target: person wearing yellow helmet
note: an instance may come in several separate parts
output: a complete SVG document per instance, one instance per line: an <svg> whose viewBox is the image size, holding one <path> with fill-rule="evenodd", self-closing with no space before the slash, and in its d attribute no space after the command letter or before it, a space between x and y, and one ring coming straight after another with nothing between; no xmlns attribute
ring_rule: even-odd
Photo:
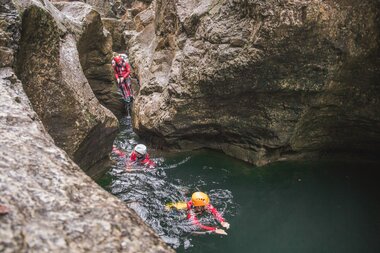
<svg viewBox="0 0 380 253"><path fill-rule="evenodd" d="M217 210L217 209L210 204L210 200L207 194L200 192L193 192L191 200L187 204L187 219L191 221L195 225L205 230L219 234L227 235L225 230L214 227L206 226L200 223L196 215L202 213L205 211L210 212L215 218L224 228L228 229L231 225L225 221L221 214Z"/></svg>

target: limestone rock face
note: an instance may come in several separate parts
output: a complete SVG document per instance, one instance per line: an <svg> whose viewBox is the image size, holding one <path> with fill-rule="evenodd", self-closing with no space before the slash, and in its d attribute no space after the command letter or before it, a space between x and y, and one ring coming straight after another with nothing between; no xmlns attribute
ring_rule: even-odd
<svg viewBox="0 0 380 253"><path fill-rule="evenodd" d="M112 18L102 18L103 23L106 29L111 33L112 41L112 47L113 51L118 52L122 52L126 50L126 43L124 37L124 32L125 30L129 30L130 28L125 25L120 19Z"/></svg>
<svg viewBox="0 0 380 253"><path fill-rule="evenodd" d="M191 148L208 147L222 150L226 153L258 165L299 154L329 152L358 153L375 153L380 150L379 33L379 4L372 0L356 1L352 0L338 1L304 0L295 1L197 0L156 0L150 7L137 15L135 19L139 33L129 41L131 57L138 70L142 85L135 107L134 126L141 135L150 135L152 140L168 146L179 148Z"/></svg>
<svg viewBox="0 0 380 253"><path fill-rule="evenodd" d="M17 50L17 43L19 39L20 35L19 29L21 22L17 11L14 5L11 0L4 0L0 6L0 60L1 58L0 64L0 68L5 67L11 67L14 62L14 58L15 50Z"/></svg>
<svg viewBox="0 0 380 253"><path fill-rule="evenodd" d="M112 12L112 6L115 1L113 0L105 0L101 1L97 0L86 0L82 1L94 7L100 13L105 16L115 16L115 13Z"/></svg>
<svg viewBox="0 0 380 253"><path fill-rule="evenodd" d="M100 103L113 112L116 116L121 117L124 111L124 108L119 91L115 83L113 71L111 64L113 51L112 47L113 43L111 34L104 28L102 20L99 13L93 9L90 5L79 2L72 3L64 2L59 2L54 5L70 20L75 32L80 62L85 75L92 89Z"/></svg>
<svg viewBox="0 0 380 253"><path fill-rule="evenodd" d="M133 15L134 15L146 8L153 0L49 0L52 2L83 2L88 4L94 7L97 12L101 14L102 17L109 18L119 18L125 16L129 9Z"/></svg>
<svg viewBox="0 0 380 253"><path fill-rule="evenodd" d="M4 253L19 252L156 252L172 252L136 214L125 206L123 202L102 189L85 174L68 156L64 151L55 146L54 142L44 129L36 114L32 109L20 83L10 67L0 68L0 169L1 173L0 180L1 199L0 204L6 207L8 213L0 216L0 251Z"/></svg>
<svg viewBox="0 0 380 253"><path fill-rule="evenodd" d="M103 16L108 16L115 17L115 13L112 10L112 6L113 6L115 1L118 1L116 0L101 0L103 1L95 0L50 0L50 1L55 3L57 2L61 3L64 2L81 2L86 3L94 7L96 11L102 15Z"/></svg>
<svg viewBox="0 0 380 253"><path fill-rule="evenodd" d="M76 40L74 34L70 31L71 27L68 19L46 0L43 5L31 2L30 6L25 4L22 19L22 32L17 63L17 73L31 102L34 109L43 123L46 129L53 138L58 146L65 150L68 154L82 169L95 178L102 174L105 168L103 162L110 161L108 156L118 127L118 121L110 111L100 105L91 89L83 72L79 59Z"/></svg>
<svg viewBox="0 0 380 253"><path fill-rule="evenodd" d="M45 129L49 129L51 125L44 126L32 107L37 108L43 104L32 104L27 97L22 84L12 69L19 42L22 22L26 33L30 29L21 18L12 0L3 0L0 9L0 49L7 54L0 54L0 138L0 253L27 252L172 252L137 215L119 200L103 190L73 162L65 151L57 147L54 140ZM42 78L55 78L59 85L66 87L73 84L73 78L82 81L75 90L67 88L50 91L52 87L48 82L44 82L46 96L55 96L56 92L62 95L63 101L58 97L54 98L64 103L69 96L76 92L80 95L82 86L88 86L76 69L80 66L75 47L76 43L72 35L66 34L57 42L49 29L55 27L47 10L43 6L41 1L23 2L25 8L24 17L33 17L43 22L45 30L33 24L33 19L27 24L36 28L35 34L27 33L30 37L42 39L41 32L52 43L52 51L46 52L48 41L40 40L40 47L28 40L36 49L28 61L31 65L28 69L30 75L38 75ZM44 58L45 54L53 57L52 65L60 67L58 72L51 70ZM103 127L93 127L95 135L104 132L108 123L104 120ZM89 111L84 103L72 102L78 110ZM35 59L40 58L46 69L46 73L38 68L38 63ZM35 90L38 91L41 79L34 78ZM52 110L62 110L58 107L46 108L47 114ZM71 63L74 68L70 71L63 65ZM69 128L64 124L60 130L66 132ZM54 43L63 43L57 49ZM86 101L86 96L81 94L82 101ZM77 136L80 131L70 131ZM50 71L58 74L50 77ZM66 108L70 112L70 107L65 103ZM63 115L67 115L67 111L61 111ZM74 119L69 117L68 122ZM44 98L41 103L48 99Z"/></svg>

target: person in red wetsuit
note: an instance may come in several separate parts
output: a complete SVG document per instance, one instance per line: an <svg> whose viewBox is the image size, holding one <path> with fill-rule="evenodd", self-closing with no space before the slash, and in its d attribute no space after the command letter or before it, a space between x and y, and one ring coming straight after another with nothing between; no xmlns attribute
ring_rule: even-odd
<svg viewBox="0 0 380 253"><path fill-rule="evenodd" d="M132 101L133 100L133 96L132 94L130 76L131 68L129 64L126 59L127 59L126 54L124 58L122 55L118 55L113 58L112 62L112 66L114 70L114 74L117 81L118 86L122 93L124 101L128 103Z"/></svg>
<svg viewBox="0 0 380 253"><path fill-rule="evenodd" d="M155 168L156 164L151 160L150 159L149 155L147 152L147 147L143 144L139 144L137 145L136 145L130 156L126 166L127 170L130 170L133 165L138 165L150 168ZM114 146L112 151L121 157L125 157L126 153L118 149Z"/></svg>
<svg viewBox="0 0 380 253"><path fill-rule="evenodd" d="M214 227L206 226L200 223L196 215L205 211L210 212L214 217L224 228L228 229L231 225L227 222L226 222L220 213L210 203L208 195L202 192L194 192L191 199L187 204L187 219L191 221L195 225L199 227L204 230L219 234L227 235L225 230Z"/></svg>
<svg viewBox="0 0 380 253"><path fill-rule="evenodd" d="M147 152L147 147L143 144L139 144L137 145L136 145L133 151L130 156L130 158L128 162L127 167L128 169L128 165L131 166L134 164L141 165L145 166L149 168L153 168L155 167L155 163L151 160L150 159L149 155Z"/></svg>

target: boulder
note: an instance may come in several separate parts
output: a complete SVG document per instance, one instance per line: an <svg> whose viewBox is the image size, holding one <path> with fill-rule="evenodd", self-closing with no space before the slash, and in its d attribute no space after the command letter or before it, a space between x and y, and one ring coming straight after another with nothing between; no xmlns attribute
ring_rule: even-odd
<svg viewBox="0 0 380 253"><path fill-rule="evenodd" d="M100 14L94 8L87 4L79 2L72 3L66 2L61 2L53 4L70 20L74 33L76 36L77 45L80 61L83 71L92 89L100 103L110 110L119 118L124 114L124 107L119 90L115 82L113 70L111 64L113 53L113 38L109 32L104 27Z"/></svg>
<svg viewBox="0 0 380 253"><path fill-rule="evenodd" d="M21 252L153 252L175 252L164 244L144 222L120 200L106 192L82 171L70 158L65 151L57 147L32 108L23 90L22 85L10 67L0 68L0 168L1 172L0 183L1 198L0 203L0 251L4 253Z"/></svg>
<svg viewBox="0 0 380 253"><path fill-rule="evenodd" d="M103 16L106 16L115 17L115 13L112 11L112 7L115 1L116 0L101 0L103 1L95 0L49 0L52 2L81 2L86 3L90 5L99 13Z"/></svg>
<svg viewBox="0 0 380 253"><path fill-rule="evenodd" d="M72 159L85 171L94 178L101 176L105 171L104 162L109 161L109 153L111 149L113 140L116 135L118 127L118 121L112 113L98 102L88 83L79 60L75 36L65 27L70 27L68 21L56 8L46 1L44 6L33 4L25 7L22 18L22 31L17 63L17 74L21 81L35 111L43 123L46 129L53 138L58 146L65 150Z"/></svg>
<svg viewBox="0 0 380 253"><path fill-rule="evenodd" d="M126 30L133 29L133 27L128 27L122 20L113 18L102 18L102 22L103 22L105 28L111 33L112 41L112 50L115 52L122 52L126 50L126 43L123 35L123 31Z"/></svg>

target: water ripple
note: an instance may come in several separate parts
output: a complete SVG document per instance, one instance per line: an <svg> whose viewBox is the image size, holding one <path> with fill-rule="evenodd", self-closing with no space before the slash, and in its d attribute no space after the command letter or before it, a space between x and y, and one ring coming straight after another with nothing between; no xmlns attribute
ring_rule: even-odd
<svg viewBox="0 0 380 253"><path fill-rule="evenodd" d="M109 172L112 180L105 188L122 200L142 218L146 223L150 225L165 242L175 248L179 248L182 244L185 249L191 247L191 232L198 230L186 218L186 212L182 210L165 210L165 203L184 201L188 199L190 194L190 189L194 190L201 189L211 182L204 181L201 176L197 176L190 184L186 184L180 179L169 179L165 171L170 171L186 164L192 157L188 156L176 163L170 164L165 164L163 157L153 159L159 165L154 169L148 169L136 167L130 171L126 171L125 167L126 159L115 155L111 155L114 164ZM128 121L122 119L121 123L122 129L114 142L114 145L127 153L131 152L133 148L138 142L138 138L136 134L131 131L131 127ZM234 205L232 200L233 198L231 191L224 189L216 189L208 191L214 206L223 207L220 213L225 213L227 209L232 210L230 207ZM204 217L200 217L200 221L206 224L212 224L216 225L215 220L209 215ZM214 168L205 166L204 169L209 170L213 170ZM216 180L212 185L219 185Z"/></svg>

